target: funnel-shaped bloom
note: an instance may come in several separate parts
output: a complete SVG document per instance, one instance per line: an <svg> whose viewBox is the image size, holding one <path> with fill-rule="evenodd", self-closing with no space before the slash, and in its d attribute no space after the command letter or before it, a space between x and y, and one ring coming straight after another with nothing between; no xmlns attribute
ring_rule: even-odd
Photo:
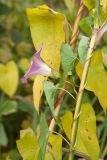
<svg viewBox="0 0 107 160"><path fill-rule="evenodd" d="M52 68L48 67L48 65L43 62L40 57L40 55L41 51L43 47L42 45L34 55L29 68L28 70L22 79L22 83L27 83L27 80L30 76L35 75L40 75L47 76L51 74L51 69Z"/></svg>

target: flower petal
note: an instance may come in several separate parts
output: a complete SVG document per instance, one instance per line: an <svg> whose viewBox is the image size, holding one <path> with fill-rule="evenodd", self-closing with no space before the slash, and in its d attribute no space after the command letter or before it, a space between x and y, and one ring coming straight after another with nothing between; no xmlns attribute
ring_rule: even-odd
<svg viewBox="0 0 107 160"><path fill-rule="evenodd" d="M49 76L47 75L51 74L51 69L52 68L48 67L48 65L43 62L40 57L40 54L43 47L43 45L41 45L41 46L36 53L35 53L30 65L29 69L28 70L22 79L22 83L27 83L27 79L31 76L34 75L38 75Z"/></svg>

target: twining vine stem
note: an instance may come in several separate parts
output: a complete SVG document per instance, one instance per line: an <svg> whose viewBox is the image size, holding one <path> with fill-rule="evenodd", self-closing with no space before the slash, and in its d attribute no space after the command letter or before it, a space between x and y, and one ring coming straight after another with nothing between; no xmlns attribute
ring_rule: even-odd
<svg viewBox="0 0 107 160"><path fill-rule="evenodd" d="M72 34L71 41L70 43L72 48L75 49L76 42L78 37L79 31L79 22L81 18L83 9L83 5L82 0L80 0L80 2L76 18L74 25ZM56 118L58 116L61 105L63 101L64 95L65 97L66 92L64 90L60 92L56 102L55 105L55 112ZM49 130L52 131L53 131L55 126L55 123L54 118L53 120L51 115L49 125ZM68 86L65 81L64 88L65 89L67 89ZM69 77L66 77L66 81L68 78Z"/></svg>
<svg viewBox="0 0 107 160"><path fill-rule="evenodd" d="M74 26L72 36L70 43L70 45L71 45L73 49L75 49L76 43L79 33L79 22L81 18L82 14L82 13L84 6L82 2L82 0L80 2L79 8L77 13L75 23L74 21Z"/></svg>
<svg viewBox="0 0 107 160"><path fill-rule="evenodd" d="M84 66L82 77L78 93L76 105L75 110L74 116L74 120L72 130L71 142L74 147L75 145L75 144L77 136L77 131L78 127L79 117L78 115L80 115L81 105L83 94L86 82L88 72L90 63L91 61L92 53L95 46L96 39L97 35L97 31L98 30L94 29L93 35L92 35L89 46L86 59Z"/></svg>
<svg viewBox="0 0 107 160"><path fill-rule="evenodd" d="M92 54L93 51L96 44L97 38L99 34L101 35L99 39L97 40L99 41L106 30L107 32L107 21L99 30L96 26L95 24L94 27L94 31L91 37L90 43L89 46L87 53L86 61L85 62L82 77L78 93L77 98L75 110L74 115L74 120L72 129L71 142L74 149L71 154L71 159L74 159L75 151L75 146L77 135L78 125L80 112L81 110L81 104L84 90L86 83L87 76L91 60ZM82 0L80 0L80 4L76 18L74 25L74 27L70 44L71 45L73 49L75 49L76 43L78 37L79 31L79 22L81 18L83 9L84 8L82 2ZM62 90L59 95L57 100L55 104L55 112L56 116L58 116L61 105L62 102L66 91ZM52 131L54 130L55 123L54 119L51 119L49 127L49 130ZM65 81L64 88L65 90L67 87L67 85ZM66 81L67 80L68 77L66 77Z"/></svg>

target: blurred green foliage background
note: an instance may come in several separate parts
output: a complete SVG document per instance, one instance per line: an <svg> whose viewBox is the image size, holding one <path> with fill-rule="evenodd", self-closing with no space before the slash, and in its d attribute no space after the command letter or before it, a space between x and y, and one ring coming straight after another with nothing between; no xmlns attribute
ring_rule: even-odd
<svg viewBox="0 0 107 160"><path fill-rule="evenodd" d="M0 0L0 63L5 64L12 60L14 61L17 66L19 77L17 89L14 95L10 97L0 88L0 160L22 160L17 150L16 145L16 141L19 137L19 133L21 129L24 129L30 127L36 128L38 121L38 117L36 112L34 108L32 97L32 87L33 81L25 85L21 84L21 79L23 75L27 69L31 58L35 50L33 44L30 33L30 30L26 13L26 8L33 7L43 4L47 4L52 8L63 13L65 13L70 23L73 24L77 9L77 4L76 2L73 10L71 14L67 8L63 0L6 0ZM94 105L95 103L98 106L96 110L97 116L97 121L99 134L100 144L102 152L106 145L105 141L107 140L107 118L104 120L104 115L101 110L98 100L91 92L85 91L83 101L85 102L89 102ZM84 23L85 22L81 21L80 26L85 31L87 35L91 34L90 28L84 27ZM71 105L67 96L63 105L63 110L67 109L65 104ZM102 46L107 43L107 38L104 37L104 39L101 43ZM49 109L45 109L46 114L49 115ZM92 22L88 19L90 24ZM13 79L15 78L13 74ZM45 101L44 99L44 103L46 103ZM12 88L12 83L11 86ZM106 156L105 152L104 153Z"/></svg>
<svg viewBox="0 0 107 160"><path fill-rule="evenodd" d="M19 133L21 129L24 129L28 127L36 127L37 118L37 114L35 110L34 109L32 98L32 82L26 85L21 84L21 79L24 73L27 69L29 64L30 59L33 54L35 50L33 45L30 33L30 30L26 13L26 8L31 7L35 7L44 3L50 5L50 7L58 9L58 8L62 9L62 12L67 11L64 2L61 0L23 0L25 1L19 0L0 0L0 64L6 64L10 61L13 60L17 66L19 77L17 89L15 93L12 97L10 97L6 94L4 92L1 88L0 91L0 160L20 160L21 158L17 150L16 145L16 141L19 137ZM33 124L33 119L35 119L35 124ZM14 75L13 75L12 79L15 79ZM11 86L12 88L12 83Z"/></svg>

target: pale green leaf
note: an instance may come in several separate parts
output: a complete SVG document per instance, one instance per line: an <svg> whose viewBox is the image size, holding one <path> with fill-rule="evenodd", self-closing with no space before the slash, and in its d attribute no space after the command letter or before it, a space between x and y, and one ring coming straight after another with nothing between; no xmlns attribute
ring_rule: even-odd
<svg viewBox="0 0 107 160"><path fill-rule="evenodd" d="M81 36L81 37L78 47L78 52L81 64L82 63L83 64L85 60L88 48L88 46L89 38L85 36Z"/></svg>
<svg viewBox="0 0 107 160"><path fill-rule="evenodd" d="M55 119L54 106L54 99L56 88L52 82L48 81L44 81L44 90L46 97L48 103L51 111Z"/></svg>
<svg viewBox="0 0 107 160"><path fill-rule="evenodd" d="M92 91L98 98L101 105L105 112L106 112L107 106L107 84L106 86L107 80L107 73L104 67L103 62L102 54L101 50L96 50L98 51L93 52L93 54L91 62L89 69L88 76L87 75L87 80L85 88L88 90ZM77 74L79 75L80 79L81 79L83 67L82 66L79 62L76 68Z"/></svg>
<svg viewBox="0 0 107 160"><path fill-rule="evenodd" d="M48 127L45 116L42 112L40 122L40 139L39 137L40 149L39 156L38 160L44 160L45 158L46 147L47 145L49 133Z"/></svg>
<svg viewBox="0 0 107 160"><path fill-rule="evenodd" d="M71 71L73 69L75 60L76 60L76 57L73 52L71 46L70 48L69 44L65 43L66 44L63 43L61 47L61 55L62 67L65 73L67 73Z"/></svg>
<svg viewBox="0 0 107 160"><path fill-rule="evenodd" d="M35 135L31 129L25 129L27 130L21 131L21 139L16 141L18 149L21 155L24 160L37 160L37 159L39 152L40 149L38 141Z"/></svg>
<svg viewBox="0 0 107 160"><path fill-rule="evenodd" d="M31 8L27 9L27 13L30 25L31 33L33 42L36 49L38 49L42 43L44 45L43 49L41 53L41 57L44 61L46 63L52 68L56 71L59 71L60 63L60 49L62 42L66 41L65 40L64 25L65 17L63 14L56 12L51 9L46 5L42 5L37 8Z"/></svg>

